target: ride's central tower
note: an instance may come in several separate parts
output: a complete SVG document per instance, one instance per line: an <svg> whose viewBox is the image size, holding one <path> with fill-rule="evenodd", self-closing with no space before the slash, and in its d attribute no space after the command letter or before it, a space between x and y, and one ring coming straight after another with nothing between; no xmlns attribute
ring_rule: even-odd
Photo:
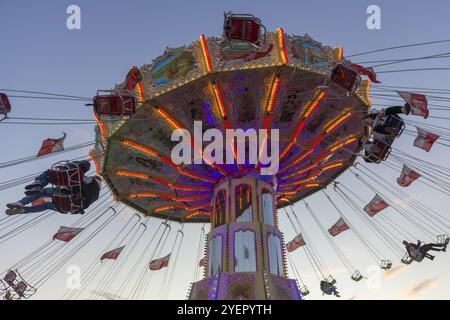
<svg viewBox="0 0 450 320"><path fill-rule="evenodd" d="M211 231L207 236L205 251L206 257L205 278L199 282L193 283L189 293L189 299L212 300L261 300L268 299L299 300L301 296L296 281L287 278L287 273L284 238L278 227L278 223L274 193L276 186L275 178L271 176L259 176L255 174L241 177L230 178L223 181L216 186L212 200Z"/></svg>

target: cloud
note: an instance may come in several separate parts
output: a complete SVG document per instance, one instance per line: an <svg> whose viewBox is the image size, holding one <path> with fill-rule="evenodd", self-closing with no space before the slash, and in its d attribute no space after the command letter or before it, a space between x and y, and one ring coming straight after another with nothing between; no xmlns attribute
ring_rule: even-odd
<svg viewBox="0 0 450 320"><path fill-rule="evenodd" d="M436 277L432 278L426 279L420 282L411 288L407 294L408 297L412 297L416 296L423 291L430 288L434 286L438 283L438 277Z"/></svg>
<svg viewBox="0 0 450 320"><path fill-rule="evenodd" d="M407 265L403 264L396 266L392 268L388 271L382 274L384 279L388 279L392 278L396 276L400 273L407 269Z"/></svg>

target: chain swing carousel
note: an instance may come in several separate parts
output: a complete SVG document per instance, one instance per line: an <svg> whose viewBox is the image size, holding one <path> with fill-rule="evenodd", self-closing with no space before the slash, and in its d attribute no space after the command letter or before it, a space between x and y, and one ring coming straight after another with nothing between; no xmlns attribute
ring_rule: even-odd
<svg viewBox="0 0 450 320"><path fill-rule="evenodd" d="M99 90L92 103L96 122L94 147L88 154L108 188L99 198L111 193L115 202L112 206L104 199L71 227L63 226L53 238L63 243L47 242L9 269L0 284L0 291L14 299L28 298L60 268L99 233L127 207L137 211L100 255L100 261L123 259L105 274L96 289L112 290L112 281L122 270L147 230L147 223L140 222L142 216L158 218L163 221L135 263L133 270L143 261L145 265L128 297L139 298L145 295L152 272L171 266L164 276L160 297L167 296L184 236L183 227L177 232L171 251L163 257L164 244L171 230L170 222L211 224L208 235L201 229L199 248L203 257L197 266L195 280L188 289L188 298L201 300L270 299L300 300L309 293L291 256L296 249L303 248L319 281L322 294L339 296L334 279L293 207L295 203L302 202L353 280L358 283L364 277L347 257L334 238L350 229L382 270L390 270L393 261L372 241L377 238L403 263L421 262L427 253L414 255L400 244L402 239L416 240L413 230L430 239L437 237L436 246L445 249L449 241L450 220L414 199L370 168L374 163L401 172L397 182L403 189L416 180L450 195L449 169L429 163L391 146L402 134L413 135L404 125L420 126L413 146L429 151L434 143L449 146L437 140L450 141L450 132L444 127L434 127L400 117L400 113L429 117L428 102L424 94L402 91L397 93L407 104L373 113L371 98L384 99L383 91L396 91L378 84L371 94L371 83L379 83L373 69L363 67L343 57L343 48L323 45L308 36L287 35L281 27L274 32L267 32L260 19L251 15L227 13L224 20L223 37L202 36L192 44L167 50L150 64L131 68L123 83L110 90ZM200 145L191 138L192 158L199 154L202 161L178 164L170 157L178 142L170 139L175 129L184 129L195 137L195 122L201 122L203 131L216 128L225 138L227 129L279 131L277 171L269 175L262 172L274 163L264 163L261 151L255 162L248 157L240 162L235 140L227 140L222 148L233 151L234 162L224 164L215 162L207 152L208 140ZM314 193L325 195L326 202L338 213L337 222L328 229L306 201ZM345 171L376 195L369 203L337 179ZM285 213L297 236L286 244L278 222L278 213ZM14 230L0 236L0 244L51 216L45 211L36 223L26 222ZM11 105L6 94L0 92L0 112L6 124L10 121ZM408 227L379 212L389 207L407 220ZM75 241L103 216L107 219L83 240L72 247L70 242ZM89 284L104 264L93 261L86 272ZM355 226L352 212L376 237L369 238ZM31 176L0 184L1 190L25 183ZM258 147L270 151L274 144L269 133ZM127 275L116 293L120 296L127 288L133 275ZM328 194L331 190L349 207L344 210ZM154 239L159 239L147 263L144 259ZM198 280L198 267L204 267L204 278ZM73 206L69 203L65 212L70 214ZM0 227L11 220L0 219ZM436 180L442 182L438 186L429 184ZM288 277L288 264L294 278ZM1 168L16 164L8 161ZM368 163L358 162L358 155ZM74 298L76 294L68 293L67 297Z"/></svg>
<svg viewBox="0 0 450 320"><path fill-rule="evenodd" d="M352 164L367 132L362 120L370 107L370 80L364 80L343 61L343 49L324 46L307 36L287 36L282 28L274 32L267 32L259 19L249 15L228 14L225 18L223 38L207 38L203 35L194 44L175 49L169 49L151 64L131 71L136 73L134 84L129 87L128 82L117 88L135 87L136 106L132 100L129 107L114 112L114 104L121 99L127 106L129 95L121 95L118 90L100 97L105 103L98 103L99 132L94 156L104 178L117 199L146 215L186 223L208 222L213 226L206 244L207 265L205 279L193 284L189 295L190 299L302 299L296 281L287 277L287 265L284 239L278 225L277 210L294 203L325 187ZM202 121L203 129L216 128L225 133L225 129L279 129L280 169L276 175L261 175L262 164L216 164L205 158L203 164L177 165L169 157L176 142L170 140L173 129L188 129L193 135L194 121Z"/></svg>

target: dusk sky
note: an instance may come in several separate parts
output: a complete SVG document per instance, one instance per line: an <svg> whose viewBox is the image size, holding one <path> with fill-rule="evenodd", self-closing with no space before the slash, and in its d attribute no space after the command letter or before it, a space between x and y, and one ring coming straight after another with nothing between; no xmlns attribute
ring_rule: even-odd
<svg viewBox="0 0 450 320"><path fill-rule="evenodd" d="M188 1L86 1L44 0L40 1L0 0L0 37L2 44L0 59L0 92L7 89L48 92L92 98L98 89L108 89L121 82L131 66L149 64L169 47L174 48L197 41L200 35L221 36L224 11L251 13L261 18L269 32L281 27L289 34L302 35L306 33L324 45L343 46L345 56L367 51L408 44L450 39L450 2L445 0L415 1L369 1L361 0L339 1L196 0ZM394 265L390 272L380 272L378 288L372 287L365 281L353 282L335 253L301 203L296 203L295 208L304 228L335 278L343 299L450 299L450 253L436 253L436 259L404 266L356 217L353 225L392 260ZM63 131L67 133L66 147L95 140L93 123L70 125L31 125L7 124L11 119L0 124L0 163L36 154L43 139L60 137ZM78 264L83 272L135 212L127 208L93 240L84 247L49 280L39 287L34 299L60 299L66 291L67 266ZM375 68L383 85L428 88L450 90L450 70L380 73L387 70L450 67L448 58L424 60ZM0 277L12 265L49 240L61 225L69 225L80 218L55 214L6 243L1 241L2 230L0 226ZM12 117L93 119L92 109L80 101L10 98L13 108ZM185 234L168 299L185 299L189 284L194 278L201 224L184 225ZM387 51L349 58L356 63L434 55L450 52L450 41L438 44ZM0 183L44 170L57 161L87 155L89 148L79 150L0 169ZM373 260L352 232L347 232L334 239L347 257L364 275L373 272ZM450 197L418 182L401 190L449 219ZM429 153L412 146L414 137L404 134L394 144L395 149L432 163L448 167L449 147L436 144ZM302 248L291 254L295 264L311 293L306 299L336 299L322 296L317 278ZM143 261L136 270L132 268L161 221L150 218L149 230L145 233L117 279L109 280L121 283L127 273L136 278L147 261ZM306 199L324 226L331 226L339 217L320 192ZM358 181L352 173L346 172L337 179L369 203L375 193ZM3 207L23 196L23 184L0 192L0 220L5 217ZM81 8L81 30L68 30L66 26L66 8L73 3ZM369 30L366 25L368 5L378 5L381 10L381 30ZM158 271L151 277L145 299L159 298L164 271ZM394 185L400 172L380 165L370 164L370 168ZM296 234L283 212L279 210L280 228L289 242ZM408 228L405 218L388 208L383 213L383 223L395 222ZM407 120L448 128L449 120L408 116ZM88 298L110 266L106 263L80 298ZM172 229L162 254L169 250L181 225L172 222ZM354 214L329 186L327 191L350 217ZM373 98L375 108L385 107L394 102ZM433 242L416 228L408 230L421 240ZM430 111L433 116L446 117L448 110ZM449 99L437 103L450 108ZM108 294L116 291L115 283ZM11 219L33 219L29 216ZM295 276L289 268L290 278Z"/></svg>

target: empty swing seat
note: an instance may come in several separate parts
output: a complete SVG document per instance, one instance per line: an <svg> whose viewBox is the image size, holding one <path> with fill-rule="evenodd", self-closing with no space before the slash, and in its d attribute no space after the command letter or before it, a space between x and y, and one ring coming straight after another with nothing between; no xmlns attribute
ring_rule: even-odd
<svg viewBox="0 0 450 320"><path fill-rule="evenodd" d="M331 75L331 81L342 87L350 93L354 93L358 87L360 83L361 79L357 72L341 64L337 64L332 70Z"/></svg>
<svg viewBox="0 0 450 320"><path fill-rule="evenodd" d="M5 118L7 116L5 115L11 111L11 105L10 103L7 95L3 93L0 93L0 114L4 115Z"/></svg>
<svg viewBox="0 0 450 320"><path fill-rule="evenodd" d="M354 281L358 282L358 281L362 280L363 276L361 274L359 270L355 270L355 272L351 275L351 279Z"/></svg>
<svg viewBox="0 0 450 320"><path fill-rule="evenodd" d="M389 270L392 266L392 262L389 260L382 260L380 266L381 269L385 270Z"/></svg>
<svg viewBox="0 0 450 320"><path fill-rule="evenodd" d="M3 281L9 285L9 286L14 287L16 278L17 278L17 275L14 271L10 270L8 272L3 279Z"/></svg>
<svg viewBox="0 0 450 320"><path fill-rule="evenodd" d="M224 28L224 35L225 39L230 40L246 41L255 45L258 46L261 39L261 28L263 27L260 19L252 15L248 14L234 14L230 13L225 15Z"/></svg>
<svg viewBox="0 0 450 320"><path fill-rule="evenodd" d="M18 297L25 297L25 293L28 287L27 284L23 281L21 281L13 288L15 292L20 296Z"/></svg>
<svg viewBox="0 0 450 320"><path fill-rule="evenodd" d="M369 156L371 160L375 163L381 163L381 161L385 161L388 157L392 149L389 145L384 142L380 140L374 140L373 143L375 146L375 150L377 151L371 152Z"/></svg>
<svg viewBox="0 0 450 320"><path fill-rule="evenodd" d="M132 116L136 111L136 101L135 97L129 94L110 94L108 95L98 95L93 98L94 111L99 115L129 116Z"/></svg>
<svg viewBox="0 0 450 320"><path fill-rule="evenodd" d="M50 182L55 186L62 187L66 187L68 188L81 185L83 177L83 172L81 168L76 164L71 163L67 162L68 163L59 163L55 165L51 168L49 176L50 178Z"/></svg>

